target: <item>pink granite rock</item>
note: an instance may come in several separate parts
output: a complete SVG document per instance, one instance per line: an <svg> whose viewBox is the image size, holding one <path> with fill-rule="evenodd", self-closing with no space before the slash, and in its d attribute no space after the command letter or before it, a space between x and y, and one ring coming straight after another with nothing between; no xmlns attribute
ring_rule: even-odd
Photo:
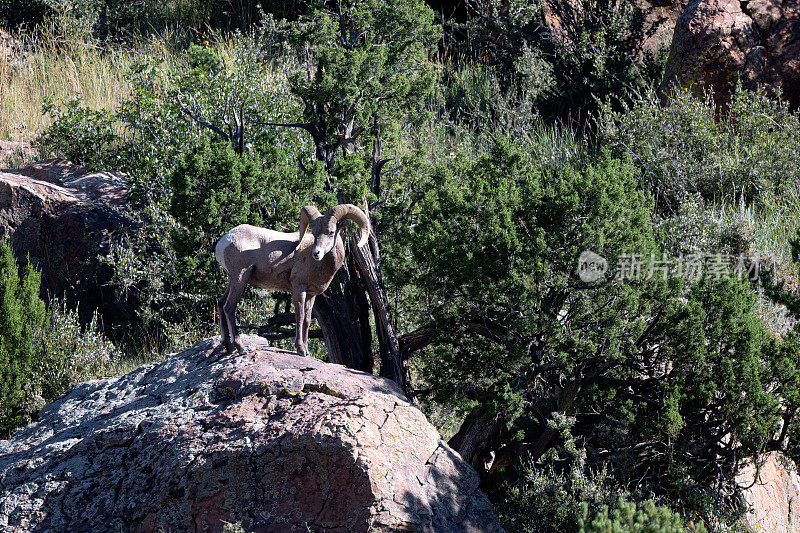
<svg viewBox="0 0 800 533"><path fill-rule="evenodd" d="M800 479L796 465L789 459L774 451L764 457L756 478L756 469L751 465L743 469L737 477L737 482L744 487L743 498L749 509L744 518L754 531L768 533L788 533L800 530Z"/></svg>
<svg viewBox="0 0 800 533"><path fill-rule="evenodd" d="M50 160L32 164L22 169L8 169L0 171L0 237L10 241L16 257L23 262L28 259L42 272L42 291L45 297L70 295L72 306L80 302L83 319L98 308L106 325L124 323L129 312L118 299L111 288L105 286L112 275L111 268L98 260L98 256L107 254L112 243L119 241L123 228L130 226L131 222L125 207L128 189L124 175L107 172L90 173L84 168L63 160Z"/></svg>
<svg viewBox="0 0 800 533"><path fill-rule="evenodd" d="M800 0L691 0L677 21L662 90L674 85L693 87L697 89L713 89L716 103L721 109L727 104L732 86L740 79L746 88L754 88L759 84L764 84L774 91L780 89L787 100L794 106L800 105Z"/></svg>
<svg viewBox="0 0 800 533"><path fill-rule="evenodd" d="M455 531L493 532L502 531L486 497L479 491L477 474L443 442L435 429L391 381L269 347L257 338L245 336L246 355L224 355L216 339L207 339L159 364L148 364L124 376L80 384L41 411L39 421L18 432L10 441L0 441L0 530L11 532L36 531L221 531L226 522L240 523L246 531L272 532Z"/></svg>

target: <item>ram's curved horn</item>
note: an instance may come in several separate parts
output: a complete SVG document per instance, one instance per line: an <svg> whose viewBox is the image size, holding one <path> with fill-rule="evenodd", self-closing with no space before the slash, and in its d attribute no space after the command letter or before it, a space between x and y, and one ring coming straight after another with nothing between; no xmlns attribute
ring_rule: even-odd
<svg viewBox="0 0 800 533"><path fill-rule="evenodd" d="M313 206L305 206L301 209L300 216L299 238L298 247L303 238L309 226L310 222L321 216L320 212Z"/></svg>
<svg viewBox="0 0 800 533"><path fill-rule="evenodd" d="M341 204L332 208L327 214L335 217L338 221L351 220L359 226L360 232L360 238L358 244L359 247L363 247L368 241L370 230L370 221L366 214L359 208L352 204Z"/></svg>

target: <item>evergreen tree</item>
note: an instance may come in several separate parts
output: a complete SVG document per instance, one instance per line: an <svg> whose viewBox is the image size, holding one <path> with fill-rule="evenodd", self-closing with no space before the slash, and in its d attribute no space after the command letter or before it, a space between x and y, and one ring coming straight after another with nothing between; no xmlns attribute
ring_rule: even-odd
<svg viewBox="0 0 800 533"><path fill-rule="evenodd" d="M0 244L0 438L7 438L14 429L26 421L26 402L31 401L26 393L30 388L31 375L37 351L34 341L35 328L45 321L46 311L44 302L39 298L40 275L29 263L24 269L22 276L19 275L18 267L9 244L4 240Z"/></svg>
<svg viewBox="0 0 800 533"><path fill-rule="evenodd" d="M317 160L324 163L327 174L326 190L335 192L340 203L381 198L381 170L388 160L381 156L387 133L398 128L400 122L419 123L424 117L426 99L432 91L435 78L428 57L441 29L434 23L434 13L423 0L348 0L343 2L322 1L314 3L289 34L290 41L306 58L306 68L290 77L292 92L304 103L303 121L275 125L301 128L312 136ZM398 383L413 401L414 393L407 366L394 330L395 325L383 281L378 240L375 235L367 248L348 247L347 260L329 288L315 303L315 315L323 330L331 361L366 371L372 370L371 333L368 310L371 303L381 360L380 373ZM373 142L371 157L355 158L342 163L339 156L358 153L365 137Z"/></svg>
<svg viewBox="0 0 800 533"><path fill-rule="evenodd" d="M489 488L527 457L536 462L549 450L559 453L565 434L554 421L563 416L576 418L572 434L586 449L588 465L606 465L619 483L648 489L701 510L714 499L735 506L738 489L734 477L744 463L775 447L781 412L796 410L796 395L788 390L796 383L794 344L776 344L754 313L755 299L746 283L729 275L692 282L679 277L648 276L649 266L658 253L650 220L652 199L637 188L632 162L613 158L604 149L588 164L551 170L514 146L501 142L475 162L462 155L432 169L432 179L413 200L413 215L403 210L397 217L413 217L413 224L397 234L388 272L416 301L420 328L404 336L415 340L419 368L434 401L466 414L450 444L483 475ZM609 270L597 280L589 283L578 276L579 257L587 250L606 258Z"/></svg>
<svg viewBox="0 0 800 533"><path fill-rule="evenodd" d="M432 65L428 60L428 55L440 36L440 28L434 24L434 13L423 0L348 0L343 2L319 1L312 4L307 13L290 33L290 41L305 52L306 68L290 77L292 91L304 104L303 123L293 124L310 132L315 145L317 158L325 163L328 173L332 176L338 154L356 152L364 132L379 140L387 127L393 127L400 118L417 123L424 117L426 97L431 93L435 79Z"/></svg>

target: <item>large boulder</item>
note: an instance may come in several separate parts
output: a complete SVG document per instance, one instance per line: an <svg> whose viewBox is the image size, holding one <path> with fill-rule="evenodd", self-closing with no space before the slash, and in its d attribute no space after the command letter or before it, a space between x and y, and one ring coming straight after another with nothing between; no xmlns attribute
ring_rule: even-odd
<svg viewBox="0 0 800 533"><path fill-rule="evenodd" d="M205 340L159 364L148 364L126 375L80 384L41 411L39 420L0 444L0 530L7 532L50 531L221 531L226 523L240 523L245 530L265 532L458 531L491 532L502 531L487 499L479 490L477 474L446 444L420 411L408 403L399 388L389 380L269 347L256 337L244 336L245 354L225 355L216 339Z"/></svg>
<svg viewBox="0 0 800 533"><path fill-rule="evenodd" d="M675 85L699 89L713 89L716 104L721 110L729 102L730 90L740 78L745 87L753 89L760 84L766 84L773 92L780 89L787 100L794 106L800 105L800 0L691 0L678 19L674 34L662 89L666 90Z"/></svg>
<svg viewBox="0 0 800 533"><path fill-rule="evenodd" d="M125 207L128 190L124 175L106 172L92 173L81 167L64 160L48 160L18 170L10 169L0 171L0 237L9 240L18 259L24 261L29 259L42 273L42 289L44 297L69 295L73 306L80 302L83 319L87 318L95 309L99 309L107 324L126 321L121 318L125 312L105 284L111 276L111 268L99 262L97 257L108 253L110 246L130 223Z"/></svg>

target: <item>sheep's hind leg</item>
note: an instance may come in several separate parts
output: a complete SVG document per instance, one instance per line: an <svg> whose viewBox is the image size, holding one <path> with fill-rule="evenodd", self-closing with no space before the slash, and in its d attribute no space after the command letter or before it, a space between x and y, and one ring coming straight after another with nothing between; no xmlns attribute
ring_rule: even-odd
<svg viewBox="0 0 800 533"><path fill-rule="evenodd" d="M301 356L309 355L306 346L303 341L304 337L303 332L305 320L306 292L305 286L296 286L293 291L293 303L295 311L295 323L296 329L295 344L296 350Z"/></svg>
<svg viewBox="0 0 800 533"><path fill-rule="evenodd" d="M242 296L253 267L251 265L241 273L238 280L231 282L228 297L223 307L228 326L229 334L231 338L232 345L236 347L241 353L245 352L244 348L241 342L235 320L235 309Z"/></svg>
<svg viewBox="0 0 800 533"><path fill-rule="evenodd" d="M217 303L217 308L219 315L221 338L221 342L225 349L230 352L232 348L230 330L229 332L224 306L230 293L231 285L231 281L222 296Z"/></svg>

